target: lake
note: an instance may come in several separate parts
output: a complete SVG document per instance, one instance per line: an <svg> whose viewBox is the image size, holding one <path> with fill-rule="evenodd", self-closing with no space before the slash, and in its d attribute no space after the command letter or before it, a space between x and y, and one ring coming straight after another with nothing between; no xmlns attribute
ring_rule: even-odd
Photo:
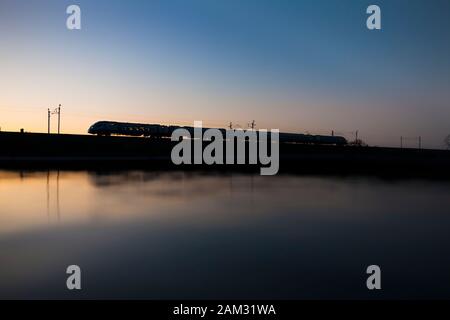
<svg viewBox="0 0 450 320"><path fill-rule="evenodd" d="M384 179L375 177L286 175L270 176L171 171L162 172L140 171L106 172L68 171L32 172L0 171L0 298L62 298L243 299L450 298L450 181L399 179ZM66 287L66 267L74 264L80 266L82 274L82 291L69 291ZM370 292L366 286L366 267L374 264L380 266L382 290Z"/></svg>

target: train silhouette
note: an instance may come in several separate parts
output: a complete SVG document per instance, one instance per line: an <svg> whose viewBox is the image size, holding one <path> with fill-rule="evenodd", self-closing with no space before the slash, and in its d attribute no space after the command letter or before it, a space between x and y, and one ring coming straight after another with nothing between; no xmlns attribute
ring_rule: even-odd
<svg viewBox="0 0 450 320"><path fill-rule="evenodd" d="M194 133L194 127L186 126L177 126L154 124L148 124L132 123L109 121L101 121L94 123L89 129L87 133L100 136L109 136L114 135L140 137L163 138L170 138L174 130L181 128L186 129L193 137ZM317 144L320 145L347 145L348 141L342 136L313 135L309 134L287 133L283 133L279 132L279 138L280 142L289 143ZM231 129L218 129L225 135L226 131ZM202 128L203 132L210 128Z"/></svg>

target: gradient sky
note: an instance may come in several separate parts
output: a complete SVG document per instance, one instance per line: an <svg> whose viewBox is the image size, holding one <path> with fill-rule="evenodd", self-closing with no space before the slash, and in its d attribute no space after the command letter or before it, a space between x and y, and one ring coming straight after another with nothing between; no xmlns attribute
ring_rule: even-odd
<svg viewBox="0 0 450 320"><path fill-rule="evenodd" d="M320 133L336 132L352 138L352 131L359 130L361 138L374 145L399 146L400 135L412 137L421 135L425 147L443 148L444 137L450 133L450 0L402 0L376 1L354 0L182 0L140 1L96 0L76 1L54 0L0 0L0 126L3 131L16 131L23 127L27 131L47 132L46 108L63 104L62 128L65 133L85 133L91 123L102 120L192 125L194 120L202 120L205 126L224 127L231 121L245 127L253 118L259 128L278 128L283 131ZM66 7L71 4L79 4L82 11L82 31L66 30ZM366 8L372 3L382 8L382 31L369 31L366 27Z"/></svg>

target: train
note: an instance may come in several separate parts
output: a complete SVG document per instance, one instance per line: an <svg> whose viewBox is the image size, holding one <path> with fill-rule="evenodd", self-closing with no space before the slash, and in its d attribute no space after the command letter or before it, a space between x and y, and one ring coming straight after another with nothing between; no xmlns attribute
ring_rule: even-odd
<svg viewBox="0 0 450 320"><path fill-rule="evenodd" d="M93 124L88 130L89 134L101 136L109 136L114 135L140 137L163 138L170 138L174 130L181 128L186 129L193 137L194 133L194 127L184 126L178 126L154 124L131 123L111 121L100 121ZM285 143L315 144L316 145L347 145L348 141L344 137L332 135L331 136L323 135L300 134L296 133L279 133L279 141ZM225 136L227 129L219 129ZM209 129L207 128L202 128L203 132Z"/></svg>

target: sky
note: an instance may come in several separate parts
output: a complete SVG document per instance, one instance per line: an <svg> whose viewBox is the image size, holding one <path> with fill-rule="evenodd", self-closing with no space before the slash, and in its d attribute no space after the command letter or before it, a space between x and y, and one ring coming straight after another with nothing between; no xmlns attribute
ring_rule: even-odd
<svg viewBox="0 0 450 320"><path fill-rule="evenodd" d="M225 127L231 122L243 128L254 119L258 128L318 134L336 133L352 138L357 129L361 138L371 145L399 146L401 136L407 137L406 146L416 146L414 138L421 135L424 148L444 148L444 138L450 133L450 0L306 0L128 0L87 0L77 1L55 0L0 0L0 126L2 131L47 132L47 109L62 104L62 133L85 133L92 123L100 120L189 125L200 119L208 127ZM67 30L66 25L66 7L75 3L81 7L82 30ZM381 8L382 30L368 30L366 26L366 8L374 3ZM52 118L52 130L56 131L56 117Z"/></svg>

